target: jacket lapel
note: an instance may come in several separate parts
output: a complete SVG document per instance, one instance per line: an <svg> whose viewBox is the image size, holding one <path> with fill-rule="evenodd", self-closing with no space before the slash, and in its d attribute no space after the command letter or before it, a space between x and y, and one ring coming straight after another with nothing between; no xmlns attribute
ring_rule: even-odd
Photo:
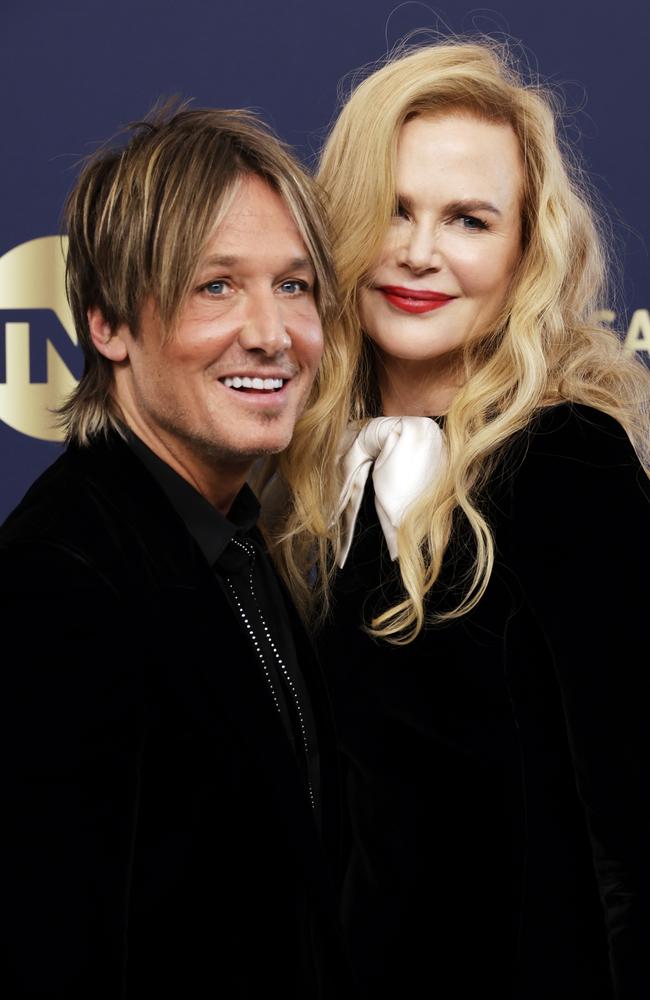
<svg viewBox="0 0 650 1000"><path fill-rule="evenodd" d="M107 521L122 523L117 533L123 546L130 536L132 543L126 556L134 569L129 588L154 623L160 623L150 641L157 655L151 660L160 662L184 707L200 725L208 751L220 720L234 736L233 755L244 752L272 792L289 841L298 855L306 855L306 874L323 869L311 808L295 756L274 706L252 644L234 615L212 571L178 515L146 469L121 439L115 437L83 449L70 449L72 458L107 510ZM321 755L321 791L323 806L324 837L330 848L338 849L338 793L332 725L326 691L309 642L290 600L286 599L299 660L312 701ZM115 538L105 539L107 547L115 547Z"/></svg>
<svg viewBox="0 0 650 1000"><path fill-rule="evenodd" d="M324 806L322 816L322 837L330 855L338 861L341 848L341 788L337 740L329 694L321 666L311 641L284 584L279 580L281 591L286 605L296 650L297 658L312 700L312 706L318 735L321 770L321 793Z"/></svg>
<svg viewBox="0 0 650 1000"><path fill-rule="evenodd" d="M319 894L323 888L322 872L324 861L308 796L295 756L272 700L250 641L236 619L215 581L212 587L168 588L161 596L161 612L165 619L183 622L182 632L176 629L174 637L165 635L165 656L170 662L170 683L186 710L197 722L204 736L207 751L223 741L216 739L218 726L225 726L233 736L233 754L245 754L263 784L272 791L275 820L283 824L287 842L296 856L303 857L305 879L313 883ZM328 848L332 843L332 776L328 780L326 809ZM310 685L310 692L315 706L321 697ZM317 719L319 742L321 738L320 710ZM260 829L269 818L260 813ZM322 769L324 776L330 764L328 759Z"/></svg>

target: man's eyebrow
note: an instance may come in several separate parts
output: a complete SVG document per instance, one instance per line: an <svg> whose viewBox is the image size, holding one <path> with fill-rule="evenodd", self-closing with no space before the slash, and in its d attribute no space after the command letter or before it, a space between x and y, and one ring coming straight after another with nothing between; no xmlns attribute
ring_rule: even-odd
<svg viewBox="0 0 650 1000"><path fill-rule="evenodd" d="M235 256L213 255L200 260L200 269L217 266L218 267L232 267L238 262L239 258Z"/></svg>
<svg viewBox="0 0 650 1000"><path fill-rule="evenodd" d="M302 256L300 257L296 257L291 259L288 264L289 269L309 269L314 270L314 266L310 258Z"/></svg>
<svg viewBox="0 0 650 1000"><path fill-rule="evenodd" d="M230 255L212 255L202 260L199 266L200 270L216 267L225 268L231 268L236 266L247 258ZM309 257L300 256L291 258L285 262L283 267L278 270L306 269L314 271L314 265Z"/></svg>

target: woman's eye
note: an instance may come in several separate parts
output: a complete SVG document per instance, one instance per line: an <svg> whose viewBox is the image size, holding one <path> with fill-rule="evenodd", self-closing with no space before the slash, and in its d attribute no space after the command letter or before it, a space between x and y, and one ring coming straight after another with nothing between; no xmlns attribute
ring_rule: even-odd
<svg viewBox="0 0 650 1000"><path fill-rule="evenodd" d="M408 219L410 218L409 214L407 210L401 201L398 201L395 206L393 213L393 216L397 218Z"/></svg>
<svg viewBox="0 0 650 1000"><path fill-rule="evenodd" d="M488 228L486 223L482 220L476 217L468 215L463 215L458 217L462 224L463 228L472 231L484 230Z"/></svg>

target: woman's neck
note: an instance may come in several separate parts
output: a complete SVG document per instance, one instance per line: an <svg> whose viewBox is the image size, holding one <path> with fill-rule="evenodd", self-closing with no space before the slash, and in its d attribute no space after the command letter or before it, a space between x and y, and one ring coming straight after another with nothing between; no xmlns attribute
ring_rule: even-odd
<svg viewBox="0 0 650 1000"><path fill-rule="evenodd" d="M439 370L433 371L432 367L399 359L391 358L389 364L384 360L377 371L383 416L435 416L444 415L448 410L454 397L460 387L457 371Z"/></svg>

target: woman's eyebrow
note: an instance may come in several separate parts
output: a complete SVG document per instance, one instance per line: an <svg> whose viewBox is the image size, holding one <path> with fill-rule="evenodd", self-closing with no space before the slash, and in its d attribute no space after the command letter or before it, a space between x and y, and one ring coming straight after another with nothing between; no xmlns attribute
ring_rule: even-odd
<svg viewBox="0 0 650 1000"><path fill-rule="evenodd" d="M476 211L487 211L496 215L501 216L502 214L501 210L489 202L477 199L464 200L451 202L446 209L450 214L467 214Z"/></svg>
<svg viewBox="0 0 650 1000"><path fill-rule="evenodd" d="M468 214L474 211L487 211L498 216L502 216L502 211L490 202L480 199L468 198L470 199L456 200L449 203L444 207L445 214ZM396 192L396 203L402 206L408 211L412 210L415 201L406 193Z"/></svg>

